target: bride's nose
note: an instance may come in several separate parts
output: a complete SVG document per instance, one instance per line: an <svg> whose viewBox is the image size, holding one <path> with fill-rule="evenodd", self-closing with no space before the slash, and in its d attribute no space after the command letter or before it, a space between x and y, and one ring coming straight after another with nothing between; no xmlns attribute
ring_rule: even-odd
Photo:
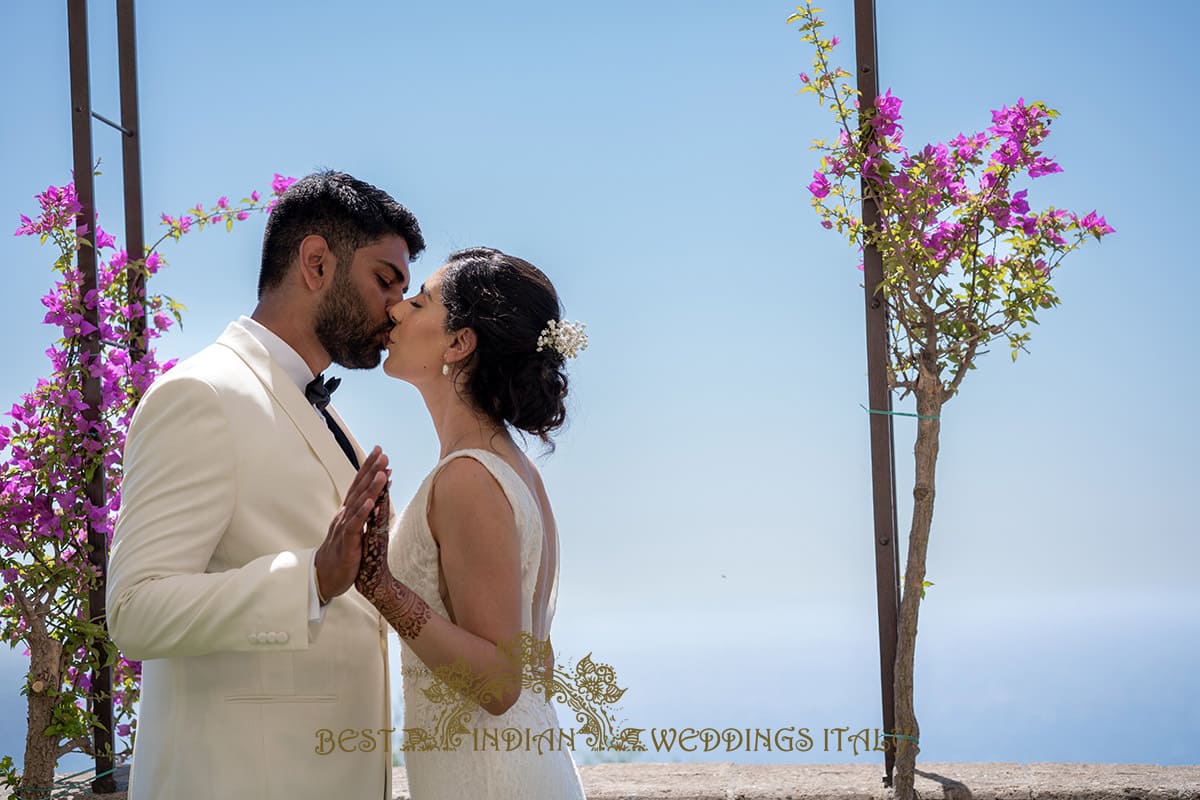
<svg viewBox="0 0 1200 800"><path fill-rule="evenodd" d="M387 315L393 324L398 324L401 320L403 303L396 303L387 310Z"/></svg>

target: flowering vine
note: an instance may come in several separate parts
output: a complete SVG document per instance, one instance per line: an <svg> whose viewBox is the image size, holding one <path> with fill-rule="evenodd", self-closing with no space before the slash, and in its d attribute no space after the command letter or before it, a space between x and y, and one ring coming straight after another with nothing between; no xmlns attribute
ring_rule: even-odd
<svg viewBox="0 0 1200 800"><path fill-rule="evenodd" d="M884 267L880 285L864 287L882 299L890 325L888 387L915 396L917 415L912 517L897 626L894 671L894 727L884 734L896 752L895 800L911 800L920 733L913 702L913 672L918 613L926 587L926 557L932 520L942 409L957 393L964 379L993 340L1007 341L1014 361L1027 344L1036 313L1060 303L1051 281L1065 256L1089 238L1101 239L1115 231L1095 210L1082 215L1059 208L1032 209L1028 188L1016 188L1022 175L1033 181L1063 171L1059 163L1042 149L1057 113L1042 103L1020 100L992 111L990 127L911 151L903 144L902 101L888 89L867 108L860 108L859 92L845 81L852 74L831 64L838 37L822 38L818 10L808 0L786 21L799 23L803 41L814 47L813 74L800 73L801 93L810 93L835 116L837 139L816 141L812 147L823 154L807 188L823 228L837 230L861 249L874 247Z"/></svg>
<svg viewBox="0 0 1200 800"><path fill-rule="evenodd" d="M165 241L222 221L227 231L256 212L268 212L294 179L276 174L267 203L256 190L234 207L224 196L206 210L199 204L176 217L161 215L166 231L141 257L131 258L95 220L96 288L85 293L75 258L80 248L92 246L74 183L50 187L36 196L41 212L34 218L22 214L15 236L36 236L57 246L54 288L40 300L47 309L43 321L57 331L57 341L46 351L51 371L6 412L12 423L0 425L0 578L4 582L0 615L0 640L14 647L23 644L31 666L22 692L28 697L29 719L23 772L18 773L11 755L0 758L0 782L29 796L46 796L58 758L75 750L94 755L90 737L95 720L91 674L98 666L97 651L104 652L104 664L112 667L115 734L123 739L135 734L134 706L139 694L140 664L120 657L100 622L88 617L87 596L99 579L88 557L88 525L103 533L110 544L119 505L125 435L138 401L154 379L172 367L175 361L159 362L149 344L181 320L182 305L157 293L130 301L128 288L137 275L148 279L167 264L156 248ZM105 502L93 504L85 487L98 470L105 476ZM129 353L139 324L144 322L145 355L133 359ZM85 400L87 378L98 378L100 391L93 410ZM94 335L100 340L99 355L92 355L85 341ZM84 318L94 309L98 327Z"/></svg>
<svg viewBox="0 0 1200 800"><path fill-rule="evenodd" d="M1015 358L1029 340L1028 325L1036 322L1035 311L1060 303L1051 281L1064 256L1090 237L1098 239L1115 231L1095 210L1083 215L1055 207L1032 211L1027 188L1016 190L1013 183L1024 173L1032 180L1063 171L1060 165L1040 149L1058 113L1041 102L1026 104L1025 99L991 112L992 124L986 130L910 151L902 144L901 99L888 90L860 115L858 91L843 80L852 74L830 63L839 38L823 39L818 32L825 25L809 2L787 20L800 23L804 41L814 46L813 76L801 72L802 93L814 93L819 104L832 110L839 130L835 141L817 140L811 148L824 153L808 189L823 228L836 230L861 248L868 241L880 251L884 265L883 291L893 324L891 386L913 392L922 353L938 356L929 366L944 377L945 399L954 393L984 347L995 337L1005 337ZM880 222L868 228L857 210L865 195L876 203Z"/></svg>

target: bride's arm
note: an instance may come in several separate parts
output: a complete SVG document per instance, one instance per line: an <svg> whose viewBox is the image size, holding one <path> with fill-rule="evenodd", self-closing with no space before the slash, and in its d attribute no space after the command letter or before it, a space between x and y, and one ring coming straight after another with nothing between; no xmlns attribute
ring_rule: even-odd
<svg viewBox="0 0 1200 800"><path fill-rule="evenodd" d="M387 565L387 533L377 528L364 538L363 562L356 584L430 670L464 661L478 685L487 682L498 688L494 697L478 698L486 711L499 716L516 702L521 690L521 665L504 658L496 645L515 643L520 633L521 601L519 539L513 512L501 487L483 465L473 459L459 458L446 465L434 479L428 513L429 524L439 547L440 559L449 592L454 622L433 611L415 592L394 577ZM387 520L387 510L381 503L379 518Z"/></svg>

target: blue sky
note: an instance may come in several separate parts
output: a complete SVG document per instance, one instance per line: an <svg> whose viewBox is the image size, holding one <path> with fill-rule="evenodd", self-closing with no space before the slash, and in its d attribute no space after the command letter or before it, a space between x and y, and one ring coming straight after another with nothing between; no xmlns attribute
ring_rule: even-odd
<svg viewBox="0 0 1200 800"><path fill-rule="evenodd" d="M875 726L878 714L862 305L856 253L816 223L805 188L817 161L808 141L832 135L832 119L797 89L811 59L781 2L437 3L257 2L240 9L167 2L138 4L144 187L149 230L160 214L268 187L273 172L300 176L322 165L347 170L392 192L418 215L430 246L412 268L419 281L453 248L490 244L531 260L555 280L570 318L587 321L591 347L572 365L572 422L542 466L560 522L562 573L554 639L564 662L592 653L616 668L630 720L646 726L709 724L706 714L736 725ZM1103 213L1118 233L1069 257L1055 282L1064 305L1043 314L1028 354L1012 364L1002 348L984 358L944 413L937 501L918 651L917 701L925 755L932 759L1192 762L1200 721L1200 594L1193 574L1200 552L1191 501L1196 489L1195 266L1191 190L1198 178L1186 135L1195 125L1194 7L1071 0L996 4L879 3L880 84L901 97L909 146L983 129L999 105L1040 99L1061 112L1046 148L1066 170L1030 184L1030 203ZM49 285L49 251L8 235L45 185L66 182L71 164L65 9L57 2L11 9L1 32L0 251L8 270L0 305L10 334L0 404L19 397L45 369L41 297ZM165 357L194 353L253 304L261 220L229 235L208 231L163 248L171 263L154 286L188 306L183 330L161 341ZM363 445L382 444L395 468L398 503L436 460L436 440L416 392L379 374L347 373L336 402ZM118 115L113 5L91 2L93 107ZM119 135L96 124L101 222L120 232ZM824 3L844 64L850 65L851 2ZM901 502L910 494L913 424L896 420Z"/></svg>

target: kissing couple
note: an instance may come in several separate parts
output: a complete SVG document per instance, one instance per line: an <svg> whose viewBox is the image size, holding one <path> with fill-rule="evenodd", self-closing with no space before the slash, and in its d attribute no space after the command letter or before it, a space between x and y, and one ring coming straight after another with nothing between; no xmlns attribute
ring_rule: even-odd
<svg viewBox="0 0 1200 800"><path fill-rule="evenodd" d="M555 287L533 264L490 248L461 249L411 293L410 263L426 246L415 216L385 192L344 173L324 171L296 181L280 198L265 226L256 309L228 325L217 341L157 379L142 399L127 432L121 506L109 558L107 601L109 634L126 658L143 661L129 800L299 800L330 797L391 800L392 742L399 729L391 719L387 631L400 634L406 730L444 728L446 706L435 701L435 675L458 674L490 689L475 694L455 723L471 728L559 729L548 695L522 686L522 665L506 646L533 641L541 669L554 668L550 637L558 586L558 538L551 506L538 471L513 438L517 430L545 442L565 422L566 360L587 345L582 326L563 321ZM323 376L332 362L348 369L371 369L382 363L385 374L416 386L425 401L440 444L440 458L399 515L391 512L389 459L377 447L364 453L329 401L338 379ZM455 746L408 750L405 762L412 800L569 800L585 796L569 749L499 752L466 735Z"/></svg>

